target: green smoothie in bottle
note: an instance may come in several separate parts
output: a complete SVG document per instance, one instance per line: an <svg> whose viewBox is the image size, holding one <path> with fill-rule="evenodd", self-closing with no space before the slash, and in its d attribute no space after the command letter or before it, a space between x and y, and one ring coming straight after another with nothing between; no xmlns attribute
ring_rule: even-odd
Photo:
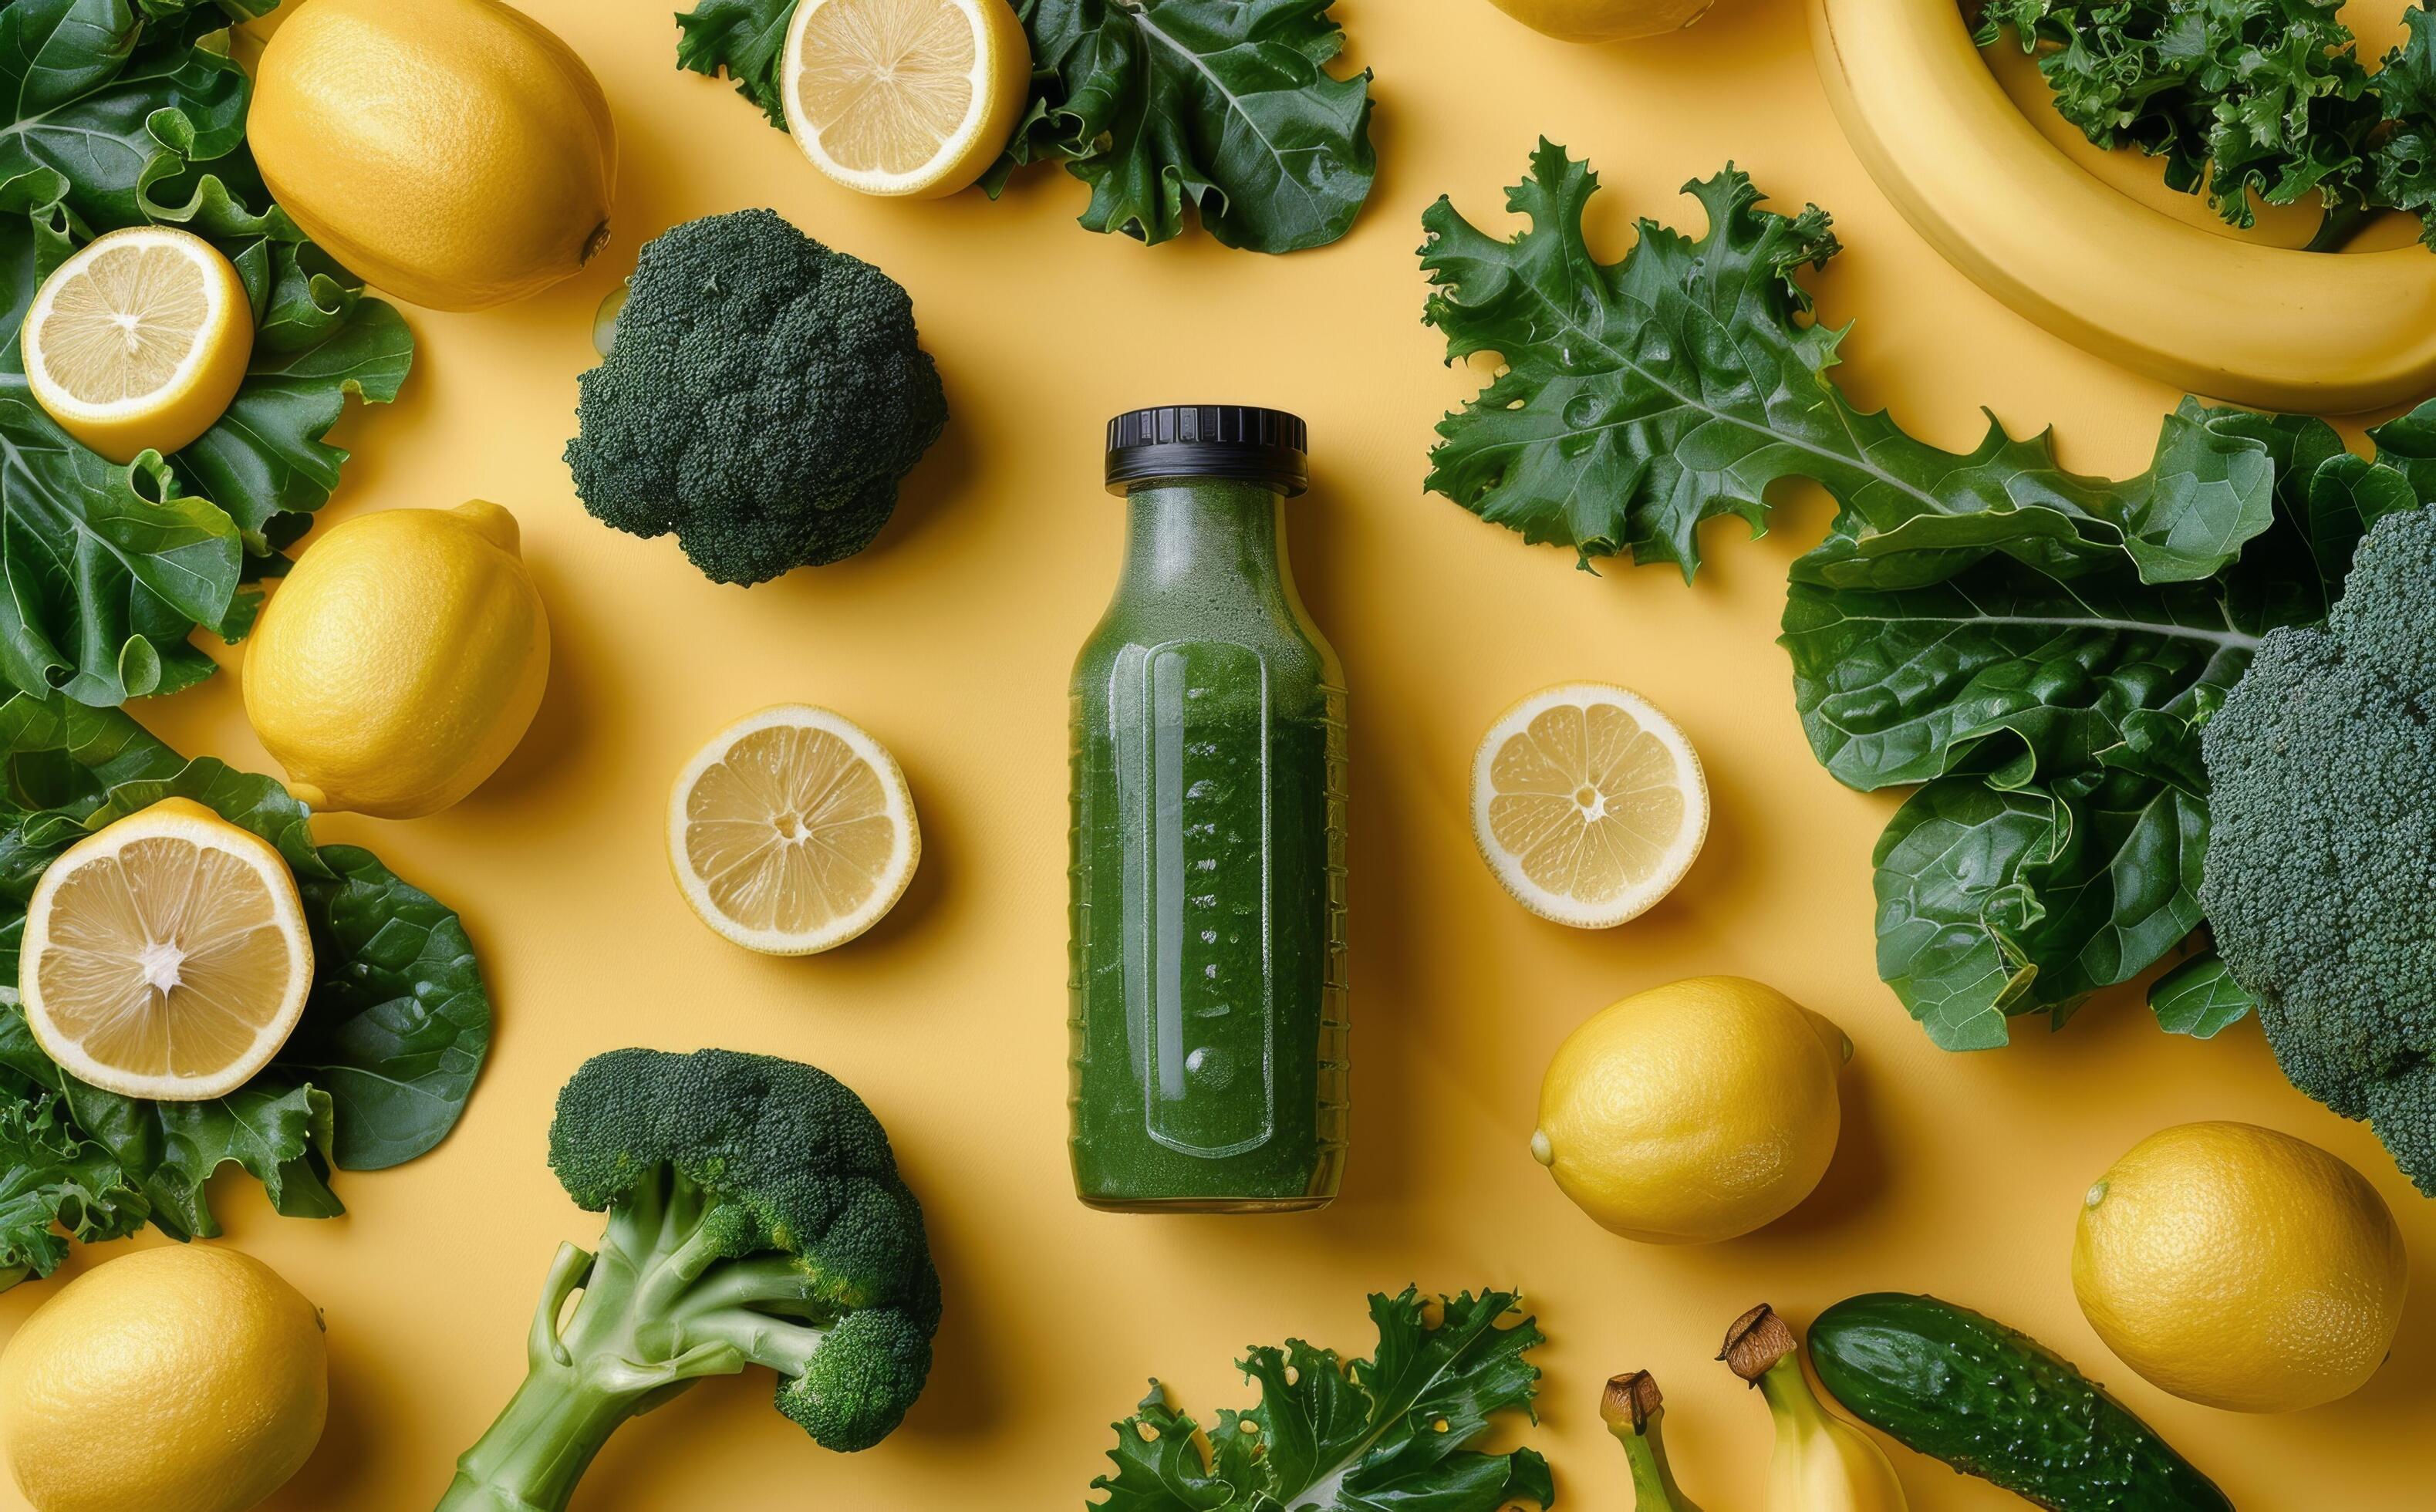
<svg viewBox="0 0 2436 1512"><path fill-rule="evenodd" d="M1136 1211L1285 1211L1323 1207L1337 1191L1347 1138L1347 1024L1345 975L1345 692L1340 664L1299 600L1287 565L1282 511L1307 485L1305 426L1291 414L1248 407L1205 406L1139 409L1109 424L1107 487L1125 499L1126 550L1115 599L1078 658L1073 679L1070 869L1070 1153L1080 1198L1093 1208Z"/></svg>

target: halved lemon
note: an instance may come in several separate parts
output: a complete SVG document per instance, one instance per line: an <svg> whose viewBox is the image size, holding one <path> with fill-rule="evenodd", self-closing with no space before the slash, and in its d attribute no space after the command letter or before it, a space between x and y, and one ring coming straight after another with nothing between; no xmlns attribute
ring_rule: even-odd
<svg viewBox="0 0 2436 1512"><path fill-rule="evenodd" d="M69 258L42 284L22 325L23 354L29 387L38 403L70 436L112 461L126 463L147 449L171 454L206 432L228 408L247 374L254 339L252 308L242 282L231 262L203 238L175 227L145 226L107 233Z"/></svg>
<svg viewBox="0 0 2436 1512"><path fill-rule="evenodd" d="M717 736L690 760L674 784L668 815L671 864L686 900L710 928L736 944L768 954L803 955L832 949L867 930L900 899L919 862L920 836L909 791L894 756L861 727L829 710L807 705L779 705L748 717Z"/></svg>
<svg viewBox="0 0 2436 1512"><path fill-rule="evenodd" d="M166 1101L200 1101L230 1093L272 1059L290 1034L304 1005L313 974L312 948L294 878L272 845L190 800L171 797L118 821L71 846L44 871L28 906L20 963L20 997L29 1026L42 1048L69 1073L107 1091Z"/></svg>
<svg viewBox="0 0 2436 1512"><path fill-rule="evenodd" d="M1492 725L1473 760L1472 812L1476 841L1490 868L1506 890L1530 912L1558 923L1587 929L1610 928L1644 912L1678 884L1701 848L1708 829L1709 803L1704 775L1696 753L1679 727L1639 695L1611 684L1577 683L1546 688L1519 702Z"/></svg>
<svg viewBox="0 0 2436 1512"><path fill-rule="evenodd" d="M1028 40L1008 0L802 0L791 26L780 69L781 93L791 133L816 167L848 188L871 195L926 198L950 195L973 183L1005 148L1029 96L1031 61Z"/></svg>

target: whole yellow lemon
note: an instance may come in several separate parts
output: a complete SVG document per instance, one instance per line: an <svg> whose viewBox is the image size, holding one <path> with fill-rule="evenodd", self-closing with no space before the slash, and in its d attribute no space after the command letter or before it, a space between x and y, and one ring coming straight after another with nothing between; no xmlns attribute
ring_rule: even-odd
<svg viewBox="0 0 2436 1512"><path fill-rule="evenodd" d="M2397 1330L2407 1285L2407 1259L2398 1226L2381 1198L2358 1172L2331 1154L2291 1136L2244 1123L2207 1121L2168 1128L2136 1144L2085 1193L2072 1257L2073 1286L2083 1312L2101 1339L2132 1369L2166 1391L2212 1407L2252 1412L2296 1410L2336 1400L2364 1385L2387 1356Z"/></svg>
<svg viewBox="0 0 2436 1512"><path fill-rule="evenodd" d="M304 552L263 610L245 656L242 688L248 715L263 745L287 769L294 793L309 806L397 818L419 817L454 806L487 778L517 745L537 711L548 677L549 637L546 611L519 553L514 517L497 504L475 500L453 510L395 510L357 517L330 530Z"/></svg>
<svg viewBox="0 0 2436 1512"><path fill-rule="evenodd" d="M0 1357L0 1437L18 1486L37 1512L239 1512L264 1500L305 1463L322 1434L327 1409L326 1353L322 1321L315 1308L270 1267L237 1251L194 1243L144 1250L106 1262L68 1283L26 1320Z"/></svg>
<svg viewBox="0 0 2436 1512"><path fill-rule="evenodd" d="M1809 1194L1828 1168L1841 1127L1836 1074L1851 1055L1851 1042L1833 1023L1763 983L1728 976L1679 981L1626 998L1583 1022L1559 1047L1545 1074L1532 1151L1569 1198L1604 1227L1648 1243L1711 1243L1751 1231L1784 1215Z"/></svg>
<svg viewBox="0 0 2436 1512"><path fill-rule="evenodd" d="M1688 27L1707 13L1715 0L1493 0L1500 9L1536 29L1564 41L1604 43L1653 36Z"/></svg>
<svg viewBox="0 0 2436 1512"><path fill-rule="evenodd" d="M582 61L552 33L497 0L313 0L285 18L263 50L248 126L251 146L273 197L315 241L378 289L432 308L470 311L522 298L572 275L607 242L616 168L615 130L601 89Z"/></svg>

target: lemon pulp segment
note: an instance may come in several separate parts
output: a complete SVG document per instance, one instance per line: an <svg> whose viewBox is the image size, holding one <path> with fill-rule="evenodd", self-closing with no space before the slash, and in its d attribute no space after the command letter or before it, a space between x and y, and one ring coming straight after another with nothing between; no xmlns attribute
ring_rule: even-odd
<svg viewBox="0 0 2436 1512"><path fill-rule="evenodd" d="M200 360L214 304L203 269L191 257L169 245L124 243L99 249L84 267L64 279L54 296L45 328L44 361L52 379L72 397L99 409L138 402L167 388L185 370Z"/></svg>
<svg viewBox="0 0 2436 1512"><path fill-rule="evenodd" d="M51 865L29 909L21 989L31 1028L52 1057L85 1081L128 1095L192 1101L224 1094L270 1061L293 1027L309 985L312 955L292 879L269 843L183 800L168 800L90 837Z"/></svg>
<svg viewBox="0 0 2436 1512"><path fill-rule="evenodd" d="M895 849L895 827L879 775L838 737L824 730L778 727L754 732L737 740L721 762L706 770L688 796L686 843L688 859L720 911L748 928L796 934L826 925L868 902Z"/></svg>
<svg viewBox="0 0 2436 1512"><path fill-rule="evenodd" d="M1591 903L1610 901L1653 877L1666 860L1671 843L1683 827L1685 805L1674 754L1627 711L1618 706L1558 704L1544 710L1500 748L1492 760L1489 825L1499 845L1519 859L1524 873L1538 887Z"/></svg>
<svg viewBox="0 0 2436 1512"><path fill-rule="evenodd" d="M830 0L808 16L793 89L809 124L832 160L854 172L904 176L923 167L963 126L973 106L978 48L975 30L963 11L935 0Z"/></svg>

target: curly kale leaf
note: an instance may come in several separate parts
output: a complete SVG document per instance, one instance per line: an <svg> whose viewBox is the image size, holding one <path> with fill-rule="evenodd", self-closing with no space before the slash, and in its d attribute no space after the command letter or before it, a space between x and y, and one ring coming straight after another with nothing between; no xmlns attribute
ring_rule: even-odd
<svg viewBox="0 0 2436 1512"><path fill-rule="evenodd" d="M1354 1512L1382 1507L1428 1507L1433 1512L1494 1512L1518 1499L1551 1507L1556 1500L1547 1464L1528 1448L1499 1455L1474 1449L1501 1412L1529 1412L1540 1371L1523 1356L1545 1339L1529 1317L1509 1328L1498 1324L1521 1300L1516 1294L1494 1291L1428 1301L1409 1288L1399 1295L1372 1295L1368 1308L1381 1338L1374 1357L1350 1361L1300 1341L1250 1348L1239 1366L1262 1390L1261 1404L1246 1412L1220 1410L1204 1452L1194 1420L1171 1407L1157 1381L1134 1416L1116 1423L1115 1471L1091 1483L1106 1499L1091 1504L1099 1512L1253 1512L1288 1507L1309 1512Z"/></svg>
<svg viewBox="0 0 2436 1512"><path fill-rule="evenodd" d="M2147 582L2205 578L2268 523L2271 469L2261 448L2186 410L2166 420L2152 471L2120 483L2071 474L2057 464L2047 437L2013 440L1997 424L1971 454L1950 453L1907 436L1888 416L1853 408L1829 378L1845 333L1816 323L1796 269L1822 267L1837 250L1827 215L1814 206L1789 217L1761 207L1762 194L1734 168L1687 186L1707 213L1708 230L1696 239L1644 219L1636 247L1615 266L1594 260L1581 225L1597 176L1545 140L1506 203L1532 224L1509 240L1481 232L1442 199L1425 214L1421 262L1435 286L1423 318L1446 335L1449 361L1493 351L1505 368L1470 404L1441 421L1426 486L1488 519L1592 559L1614 554L1696 570L1700 523L1729 513L1763 528L1767 486L1788 477L1816 479L1844 506L1816 570L1839 584L1899 587L1944 577L1993 553L2012 556L2061 578L2131 559Z"/></svg>
<svg viewBox="0 0 2436 1512"><path fill-rule="evenodd" d="M1092 189L1082 225L1156 244L1182 234L1188 205L1221 244L1277 254L1324 245L1344 236L1371 191L1377 158L1369 135L1369 72L1338 78L1327 66L1345 49L1345 33L1329 13L1335 0L1014 0L1033 54L1033 94L1014 137L983 182L994 198L1018 166L1058 161ZM776 127L786 127L777 73L795 0L703 0L680 22L679 64L705 75L726 73Z"/></svg>
<svg viewBox="0 0 2436 1512"><path fill-rule="evenodd" d="M11 101L0 135L0 307L9 339L0 356L0 572L9 608L0 618L0 677L27 693L60 691L96 706L174 690L208 675L214 664L186 641L198 626L235 640L249 629L254 605L246 582L283 569L277 552L299 537L335 486L346 453L323 440L348 399L392 400L411 365L412 339L402 319L313 245L271 201L243 141L251 81L215 43L229 9L178 0L15 0L0 9L0 92ZM14 336L43 279L95 234L145 223L178 225L206 237L233 260L252 302L258 335L248 378L214 428L165 461L149 455L120 468L73 443L31 399Z"/></svg>
<svg viewBox="0 0 2436 1512"><path fill-rule="evenodd" d="M229 1096L186 1104L128 1098L75 1081L45 1057L14 1007L0 1012L0 1278L19 1260L46 1275L58 1254L10 1243L17 1215L56 1201L56 1220L73 1237L113 1237L148 1220L179 1239L218 1233L204 1188L218 1168L234 1163L263 1183L277 1211L292 1216L333 1216L343 1209L327 1184L330 1169L382 1170L430 1150L456 1123L488 1049L491 1010L470 943L457 915L356 847L315 845L305 810L273 779L180 756L119 709L93 709L64 697L18 695L0 706L0 980L16 981L26 901L51 860L87 833L168 796L189 797L273 843L296 874L315 947L316 977L304 1017L276 1061ZM41 1150L15 1131L41 1133Z"/></svg>
<svg viewBox="0 0 2436 1512"><path fill-rule="evenodd" d="M2166 183L2183 192L2203 193L2227 222L2247 227L2255 220L2251 198L2286 205L2315 192L2328 207L2362 205L2373 187L2369 147L2380 120L2375 82L2357 57L2355 38L2340 18L2337 0L1989 0L1974 41L1991 46L2010 25L2025 51L2035 51L2059 112L2100 148L2129 147L2166 160Z"/></svg>

